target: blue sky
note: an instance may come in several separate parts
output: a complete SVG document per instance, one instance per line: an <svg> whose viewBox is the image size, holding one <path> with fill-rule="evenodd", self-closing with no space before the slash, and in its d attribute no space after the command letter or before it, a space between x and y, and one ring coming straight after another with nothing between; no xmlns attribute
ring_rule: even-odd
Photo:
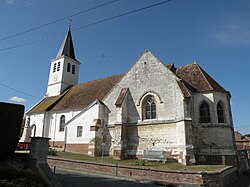
<svg viewBox="0 0 250 187"><path fill-rule="evenodd" d="M74 42L76 57L81 63L79 83L112 75L126 72L135 62L145 49L149 50L165 63L174 63L177 67L191 63L195 60L216 80L226 89L230 91L232 96L232 107L234 124L235 128L244 134L250 132L249 102L248 98L250 89L249 81L250 59L250 0L173 0L161 5L95 25L76 30L72 32ZM55 57L67 31L69 21L66 19L30 32L9 38L8 37L37 27L108 2L113 0L0 0L0 63L0 101L25 104L26 111L42 98L46 91L50 64L50 60ZM92 23L153 4L164 1L162 0L119 0L103 7L72 17L72 26L73 30ZM8 88L2 85L6 85L14 89ZM12 47L16 48L5 50Z"/></svg>

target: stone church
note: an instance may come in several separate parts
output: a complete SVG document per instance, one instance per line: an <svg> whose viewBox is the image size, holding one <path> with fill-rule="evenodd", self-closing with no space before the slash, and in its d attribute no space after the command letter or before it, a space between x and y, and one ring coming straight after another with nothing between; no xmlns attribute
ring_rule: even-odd
<svg viewBox="0 0 250 187"><path fill-rule="evenodd" d="M51 62L47 91L45 96L26 113L26 127L20 142L28 142L30 136L49 137L51 147L60 147L66 151L80 153L92 156L100 155L103 149L104 155L110 155L117 159L134 158L142 158L144 150L158 150L165 151L167 158L186 165L198 163L217 163L234 164L236 160L236 155L234 139L234 133L230 103L230 94L196 63L190 64L180 67L176 67L172 64L164 64L147 49L126 73L78 84L79 67L80 63L76 58L71 34L69 30L55 58Z"/></svg>

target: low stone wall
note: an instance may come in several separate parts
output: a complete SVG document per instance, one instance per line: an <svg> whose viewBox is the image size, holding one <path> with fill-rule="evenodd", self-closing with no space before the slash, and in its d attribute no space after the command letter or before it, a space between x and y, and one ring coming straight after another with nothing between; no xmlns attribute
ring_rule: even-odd
<svg viewBox="0 0 250 187"><path fill-rule="evenodd" d="M143 180L149 180L164 184L169 184L177 186L181 184L187 184L196 186L215 187L227 187L228 183L236 180L238 176L238 168L235 166L230 166L226 168L221 171L213 172L200 172L178 171L173 171L154 169L150 169L144 166L138 167L140 166L118 166L117 168L115 164L109 164L95 163L84 161L80 161L65 159L61 159L49 157L48 160L48 164L53 167L54 166L61 168L71 169L97 173L102 174L113 176L117 176L121 177L138 179Z"/></svg>

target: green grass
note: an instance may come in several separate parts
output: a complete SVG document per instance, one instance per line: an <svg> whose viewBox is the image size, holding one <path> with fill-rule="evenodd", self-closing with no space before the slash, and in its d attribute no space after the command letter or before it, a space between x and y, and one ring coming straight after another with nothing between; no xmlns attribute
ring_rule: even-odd
<svg viewBox="0 0 250 187"><path fill-rule="evenodd" d="M118 161L119 165L128 166L140 166L152 169L159 169L181 171L214 171L219 170L226 167L223 165L201 165L185 166L181 164L172 162L165 162L167 163L159 162L152 162L150 161L146 162L141 160L135 159L128 159L126 160L122 160ZM57 156L54 157L78 160L79 160L102 163L115 164L117 160L115 160L111 157L109 156L105 156L104 155L103 160L101 156L93 157L81 154L66 152L61 152L57 151Z"/></svg>
<svg viewBox="0 0 250 187"><path fill-rule="evenodd" d="M21 172L14 171L8 170L4 170L6 171L0 171L0 186L9 187L45 187L47 186L42 179L37 176L34 175Z"/></svg>

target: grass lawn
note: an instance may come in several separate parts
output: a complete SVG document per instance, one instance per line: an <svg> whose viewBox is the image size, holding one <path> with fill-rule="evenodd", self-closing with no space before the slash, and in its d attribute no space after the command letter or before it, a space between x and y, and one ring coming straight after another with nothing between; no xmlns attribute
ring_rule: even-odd
<svg viewBox="0 0 250 187"><path fill-rule="evenodd" d="M223 165L199 165L189 166L185 166L181 164L172 162L165 162L167 163L159 162L160 163L150 161L146 162L142 160L134 159L128 159L126 160L122 160L118 161L119 165L130 166L142 166L153 169L163 169L170 170L189 171L214 171L219 170L225 167L227 167ZM117 162L112 157L108 156L104 156L102 160L102 156L92 157L85 155L74 153L66 152L62 152L58 151L56 156L53 157L58 158L63 158L70 159L87 161L103 163L115 164Z"/></svg>
<svg viewBox="0 0 250 187"><path fill-rule="evenodd" d="M47 186L42 179L34 175L21 172L18 172L10 170L6 170L4 171L0 171L0 186L7 187L47 187Z"/></svg>

